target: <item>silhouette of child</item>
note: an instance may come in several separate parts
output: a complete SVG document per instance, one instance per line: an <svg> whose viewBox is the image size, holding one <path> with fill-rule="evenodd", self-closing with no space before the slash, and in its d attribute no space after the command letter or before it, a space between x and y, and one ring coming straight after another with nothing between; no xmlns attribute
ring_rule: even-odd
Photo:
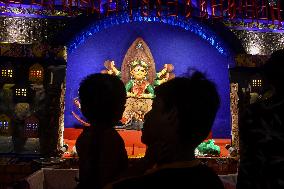
<svg viewBox="0 0 284 189"><path fill-rule="evenodd" d="M106 186L106 188L113 188L117 189L124 188L134 188L138 189L153 188L187 188L202 189L206 188L219 189L225 188L216 173L208 167L202 164L199 160L195 159L194 150L208 135L211 130L219 105L219 97L214 84L210 81L206 79L202 73L196 71L192 71L190 77L177 77L155 88L155 97L153 101L152 109L146 114L145 119L144 126L142 130L142 142L147 145L147 151L145 157L146 167L150 168L142 175L121 180Z"/></svg>
<svg viewBox="0 0 284 189"><path fill-rule="evenodd" d="M79 181L78 188L102 188L107 183L111 181L127 168L128 164L128 160L127 153L125 149L124 141L114 128L120 119L125 108L126 98L126 91L123 82L116 76L105 74L93 74L88 76L81 82L79 90L79 97L81 105L81 111L91 125L90 127L85 127L76 142L76 148L79 158Z"/></svg>

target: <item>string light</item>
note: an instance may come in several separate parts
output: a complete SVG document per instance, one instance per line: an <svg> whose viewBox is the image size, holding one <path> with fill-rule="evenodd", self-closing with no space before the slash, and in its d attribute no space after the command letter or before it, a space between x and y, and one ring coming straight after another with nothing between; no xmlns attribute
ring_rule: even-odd
<svg viewBox="0 0 284 189"><path fill-rule="evenodd" d="M83 43L91 36L103 30L111 27L117 25L128 23L139 22L158 23L162 23L182 28L195 34L199 36L205 40L217 49L219 53L225 56L229 56L229 52L228 52L224 43L210 28L195 20L191 19L187 19L181 16L179 17L165 17L147 16L143 16L138 12L134 12L132 18L130 17L128 13L121 13L117 15L107 17L107 18L96 21L96 22L83 32L78 35L73 39L71 43L68 44L68 49L69 53L73 52L79 45Z"/></svg>

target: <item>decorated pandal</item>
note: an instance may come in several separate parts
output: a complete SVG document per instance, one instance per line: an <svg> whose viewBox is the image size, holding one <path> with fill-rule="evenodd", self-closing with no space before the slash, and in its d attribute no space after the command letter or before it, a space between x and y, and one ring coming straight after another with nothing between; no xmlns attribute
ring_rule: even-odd
<svg viewBox="0 0 284 189"><path fill-rule="evenodd" d="M110 60L105 60L104 65L105 69L100 72L113 75L119 76L124 83L127 94L127 99L124 113L119 125L115 127L124 140L127 152L130 159L139 159L144 157L146 149L146 146L141 141L141 130L143 126L144 117L147 112L151 110L152 99L155 95L154 92L154 88L170 79L174 78L174 66L171 64L164 64L163 69L156 73L155 62L149 47L143 39L139 37L132 44L129 48L124 57L121 69L117 68L114 61ZM196 148L195 153L202 161L212 167L221 174L226 174L235 173L237 170L237 164L236 143L233 142L233 149L230 145L232 140L228 139L212 139L212 134L211 132L207 139ZM69 151L65 152L64 157L67 158L76 158L75 141L81 132L80 129L65 128L64 133L64 141L69 147ZM79 123L87 127L91 125L73 110L72 114ZM232 89L231 99L233 100L231 105L233 109L237 108L237 96L234 96L236 91ZM78 112L80 109L80 103L78 97L74 97L73 102ZM237 140L238 135L235 133L233 141ZM233 119L234 125L237 120ZM238 112L234 112L236 116ZM234 129L235 132L237 128Z"/></svg>
<svg viewBox="0 0 284 189"><path fill-rule="evenodd" d="M75 147L75 143L83 128L91 126L82 114L78 91L79 83L86 75L99 72L118 76L124 82L127 95L127 99L122 119L115 127L124 140L130 163L141 160L145 155L146 147L141 141L141 131L146 113L151 110L152 100L155 96L154 88L183 73L189 65L206 72L216 82L221 98L221 112L211 132L205 141L196 148L195 155L204 163L211 167L220 175L231 175L234 180L238 166L239 138L238 127L240 108L244 102L240 94L258 95L259 87L256 83L262 85L256 71L252 72L249 68L255 69L263 64L272 52L284 47L283 12L282 0L244 1L221 1L207 0L193 1L187 0L183 2L177 1L169 2L155 1L152 5L148 0L134 6L130 1L98 1L94 0L80 1L12 1L0 1L0 87L0 155L4 155L0 160L0 186L22 178L36 171L33 163L37 163L36 169L44 167L54 168L75 168L70 175L74 175L79 165ZM74 28L82 26L72 20L94 13L82 32L78 30L70 37L73 30L66 26L74 24ZM16 157L23 156L23 164L14 163ZM51 170L43 170L40 174L48 177L54 173L47 173ZM60 169L55 175L63 175ZM45 159L38 158L44 154Z"/></svg>

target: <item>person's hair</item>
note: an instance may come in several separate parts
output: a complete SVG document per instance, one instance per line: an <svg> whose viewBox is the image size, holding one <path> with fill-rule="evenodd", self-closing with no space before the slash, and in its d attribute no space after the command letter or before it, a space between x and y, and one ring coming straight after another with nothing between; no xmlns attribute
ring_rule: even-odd
<svg viewBox="0 0 284 189"><path fill-rule="evenodd" d="M191 69L186 76L182 77L177 77L159 86L155 89L156 97L161 99L165 102L165 106L166 111L176 107L178 114L178 133L181 141L185 143L189 143L194 146L196 146L206 139L210 132L217 112L220 104L219 96L214 83L208 80L201 72L195 71Z"/></svg>
<svg viewBox="0 0 284 189"><path fill-rule="evenodd" d="M279 90L283 91L284 72L284 62L283 64L284 58L284 49L283 49L273 52L268 60L262 67L262 71L264 75L265 79L267 79L269 85L273 85L279 92Z"/></svg>
<svg viewBox="0 0 284 189"><path fill-rule="evenodd" d="M126 91L123 82L116 76L111 75L107 74L101 74L93 74L86 77L80 84L79 93L79 97L81 105L81 110L83 114L92 124L100 123L108 123L105 125L112 125L117 123L121 119L123 112L125 108L126 98Z"/></svg>

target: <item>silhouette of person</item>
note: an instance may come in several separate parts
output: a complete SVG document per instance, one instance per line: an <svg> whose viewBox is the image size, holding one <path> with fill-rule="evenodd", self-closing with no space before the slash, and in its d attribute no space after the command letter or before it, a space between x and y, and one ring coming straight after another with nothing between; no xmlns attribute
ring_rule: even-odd
<svg viewBox="0 0 284 189"><path fill-rule="evenodd" d="M155 88L155 97L153 101L152 109L146 115L141 138L143 143L147 144L147 149L145 157L146 162L145 166L150 169L146 170L144 174L135 177L123 179L108 185L106 188L113 188L117 189L124 188L139 188L137 189L154 188L218 188L222 189L224 186L216 173L208 167L202 164L195 157L194 150L208 135L211 130L219 105L219 96L213 83L207 79L202 73L195 71L191 71L190 75L183 77L177 77Z"/></svg>
<svg viewBox="0 0 284 189"><path fill-rule="evenodd" d="M93 74L88 76L81 82L79 90L79 96L82 114L84 115L91 125L90 127L84 127L83 131L78 138L76 142L76 148L79 158L79 181L78 188L102 188L104 184L110 182L128 167L128 158L123 139L121 137L114 128L115 124L118 123L122 116L122 114L125 108L124 106L126 102L126 91L123 82L116 76L105 74Z"/></svg>
<svg viewBox="0 0 284 189"><path fill-rule="evenodd" d="M272 189L284 188L284 178L283 174L284 168L284 153L283 149L284 141L284 89L283 85L284 77L284 66L283 62L284 58L284 50L279 50L274 52L261 69L263 74L264 84L268 85L270 89L264 94L262 98L253 104L249 105L240 117L239 131L240 141L240 164L238 174L237 188L241 189L246 188L255 189L261 188Z"/></svg>

